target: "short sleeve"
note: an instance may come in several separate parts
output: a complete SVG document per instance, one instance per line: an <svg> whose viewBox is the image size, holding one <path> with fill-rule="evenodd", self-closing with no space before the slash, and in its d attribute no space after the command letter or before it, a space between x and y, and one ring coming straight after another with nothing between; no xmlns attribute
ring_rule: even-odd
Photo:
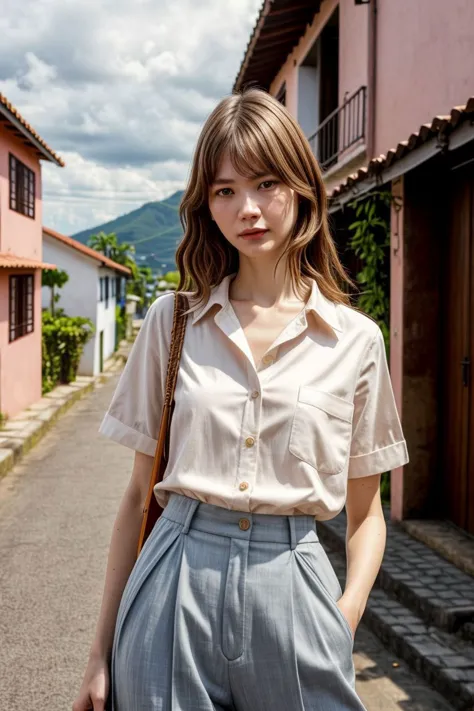
<svg viewBox="0 0 474 711"><path fill-rule="evenodd" d="M154 456L156 448L166 382L166 373L171 335L173 312L173 294L167 294L159 297L149 308L139 331L117 385L109 407L99 428L101 434L119 443L150 456Z"/></svg>
<svg viewBox="0 0 474 711"><path fill-rule="evenodd" d="M361 368L354 397L354 414L348 478L356 478L383 473L408 463L408 453L396 405L389 373L383 336L381 330L377 326L377 332L365 355Z"/></svg>

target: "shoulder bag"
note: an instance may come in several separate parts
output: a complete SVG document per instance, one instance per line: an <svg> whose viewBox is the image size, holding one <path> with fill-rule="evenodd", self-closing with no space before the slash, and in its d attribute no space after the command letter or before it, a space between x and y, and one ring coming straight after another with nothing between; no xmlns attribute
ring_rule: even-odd
<svg viewBox="0 0 474 711"><path fill-rule="evenodd" d="M137 557L163 510L157 501L153 490L155 485L163 480L164 473L168 460L170 429L174 405L174 396L186 326L187 318L186 312L189 307L187 296L180 292L176 292L174 300L174 309L172 330L167 371L165 394L156 450L146 501L143 510L142 524L138 542Z"/></svg>

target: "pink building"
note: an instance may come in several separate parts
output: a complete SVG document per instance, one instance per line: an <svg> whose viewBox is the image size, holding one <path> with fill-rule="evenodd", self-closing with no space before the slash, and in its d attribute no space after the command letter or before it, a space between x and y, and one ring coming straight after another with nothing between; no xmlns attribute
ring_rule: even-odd
<svg viewBox="0 0 474 711"><path fill-rule="evenodd" d="M382 188L399 197L391 212L391 247L387 256L390 273L390 355L392 379L410 452L410 465L391 474L391 515L394 520L425 517L447 519L474 534L474 376L471 365L474 359L474 130L474 74L472 59L474 4L471 0L318 0L310 1L264 0L233 89L252 84L268 90L288 107L304 130L323 169L338 244L343 249L348 239L347 203Z"/></svg>
<svg viewBox="0 0 474 711"><path fill-rule="evenodd" d="M11 417L42 397L41 315L41 270L52 266L42 262L42 232L41 169L40 160L48 160L60 166L64 165L62 159L54 153L4 96L0 93L0 413Z"/></svg>

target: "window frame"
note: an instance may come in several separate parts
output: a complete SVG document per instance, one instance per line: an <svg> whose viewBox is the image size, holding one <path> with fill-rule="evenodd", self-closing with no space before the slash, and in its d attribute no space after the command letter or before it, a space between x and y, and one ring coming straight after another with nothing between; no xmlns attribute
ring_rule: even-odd
<svg viewBox="0 0 474 711"><path fill-rule="evenodd" d="M31 219L35 220L36 186L36 177L35 172L13 154L9 151L9 203L10 209Z"/></svg>
<svg viewBox="0 0 474 711"><path fill-rule="evenodd" d="M30 274L9 275L9 320L8 324L9 340L9 344L34 332L35 328L34 307L34 282L35 274Z"/></svg>

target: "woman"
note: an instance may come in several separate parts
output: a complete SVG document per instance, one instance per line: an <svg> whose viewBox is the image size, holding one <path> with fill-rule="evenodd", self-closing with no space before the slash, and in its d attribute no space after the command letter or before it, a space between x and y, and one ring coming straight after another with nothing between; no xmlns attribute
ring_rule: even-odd
<svg viewBox="0 0 474 711"><path fill-rule="evenodd" d="M325 191L318 165L299 126L283 106L264 91L253 89L223 99L207 120L198 141L189 182L179 209L186 233L177 253L182 288L192 298L176 390L167 471L154 493L164 510L134 566L134 559L159 426L172 321L174 294L161 296L149 310L101 427L101 433L136 450L131 480L120 507L112 537L102 607L86 673L73 711L100 710L107 695L114 711L356 711L364 708L356 693L352 641L384 554L386 530L380 500L380 473L407 463L407 452L393 396L380 327L352 307L338 283L347 281L328 229ZM319 541L317 522L335 517L345 505L347 513L347 579L344 593Z"/></svg>

